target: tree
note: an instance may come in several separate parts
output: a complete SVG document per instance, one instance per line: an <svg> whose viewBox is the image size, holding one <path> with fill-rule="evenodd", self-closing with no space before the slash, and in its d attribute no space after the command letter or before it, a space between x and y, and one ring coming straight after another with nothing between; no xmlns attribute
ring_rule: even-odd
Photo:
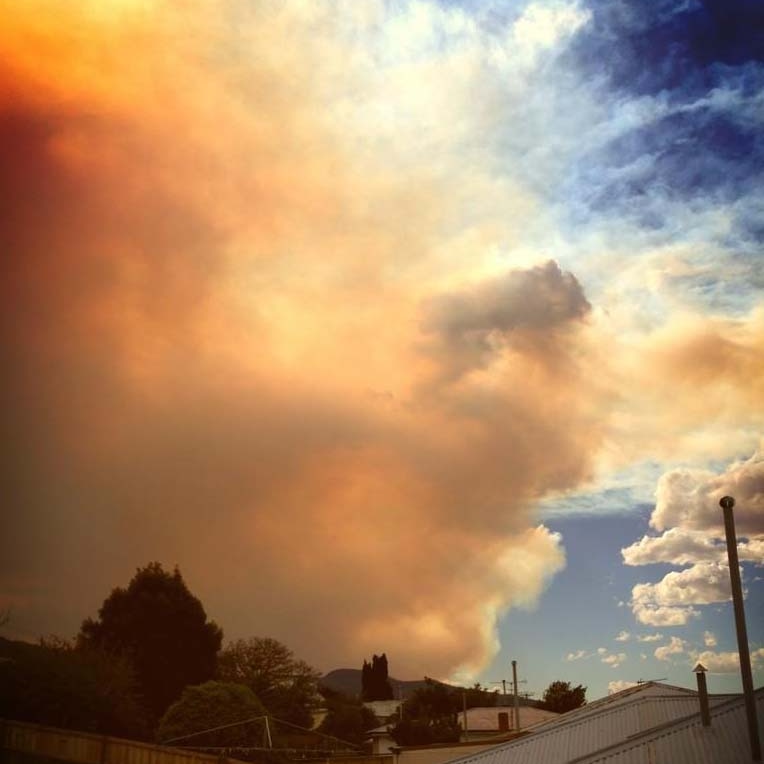
<svg viewBox="0 0 764 764"><path fill-rule="evenodd" d="M586 703L585 694L587 688L581 685L575 687L571 687L570 683L558 680L551 683L544 692L540 707L547 710L559 713L563 713L581 706Z"/></svg>
<svg viewBox="0 0 764 764"><path fill-rule="evenodd" d="M109 653L126 657L133 665L138 686L151 720L155 722L188 685L199 684L213 677L218 653L222 639L222 630L213 622L208 620L202 604L188 589L177 566L172 573L164 571L160 563L154 562L138 570L126 589L116 587L100 608L97 620L88 619L83 622L78 639L79 646L103 650Z"/></svg>
<svg viewBox="0 0 764 764"><path fill-rule="evenodd" d="M385 652L381 656L373 655L371 664L364 660L362 671L362 698L364 701L387 700L394 698L392 688L388 678L388 662Z"/></svg>
<svg viewBox="0 0 764 764"><path fill-rule="evenodd" d="M364 743L367 731L379 725L377 718L369 708L365 707L357 697L351 697L341 692L322 685L318 688L328 712L317 729L322 733L335 737L358 746Z"/></svg>
<svg viewBox="0 0 764 764"><path fill-rule="evenodd" d="M426 679L426 686L416 690L403 707L402 719L391 729L392 738L400 745L421 745L433 743L457 742L460 738L460 729L457 719L461 691L430 679Z"/></svg>
<svg viewBox="0 0 764 764"><path fill-rule="evenodd" d="M267 714L263 705L249 688L240 684L210 681L199 685L186 687L178 700L169 707L161 719L157 728L156 737L159 742L166 742L182 736L194 735L182 741L184 745L193 747L258 746L262 744L263 721L237 725L236 723L261 718ZM234 726L209 732L205 731L230 724Z"/></svg>
<svg viewBox="0 0 764 764"><path fill-rule="evenodd" d="M303 660L297 659L289 648L273 638L253 637L247 640L240 639L224 647L218 659L218 677L223 681L240 683L250 688L272 716L309 729L312 725L312 711L317 699L317 684L320 674Z"/></svg>
<svg viewBox="0 0 764 764"><path fill-rule="evenodd" d="M96 649L81 649L60 638L48 638L37 645L0 639L0 718L10 718L47 725L126 737L145 738L148 732L145 715L137 694L137 685L130 666L125 660L104 653Z"/></svg>
<svg viewBox="0 0 764 764"><path fill-rule="evenodd" d="M464 693L463 705L468 708L483 707L494 707L498 699L498 691L485 689L477 682L473 687L455 691Z"/></svg>

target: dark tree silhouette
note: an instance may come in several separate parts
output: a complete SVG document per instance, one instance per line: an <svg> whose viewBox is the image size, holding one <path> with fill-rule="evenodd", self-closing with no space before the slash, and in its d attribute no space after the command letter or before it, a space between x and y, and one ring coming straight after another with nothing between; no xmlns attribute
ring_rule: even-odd
<svg viewBox="0 0 764 764"><path fill-rule="evenodd" d="M156 736L159 743L195 733L205 733L186 739L185 746L244 746L261 745L262 739L263 721L235 724L265 716L266 709L250 689L244 685L226 682L210 681L199 685L186 687L179 698L166 711L159 723ZM225 729L205 732L228 724L235 725Z"/></svg>
<svg viewBox="0 0 764 764"><path fill-rule="evenodd" d="M378 722L372 711L364 706L357 698L351 698L340 692L321 686L319 690L324 699L327 710L327 714L318 728L320 732L324 733L359 746L363 744L367 731L377 726Z"/></svg>
<svg viewBox="0 0 764 764"><path fill-rule="evenodd" d="M143 738L148 734L144 712L138 699L135 679L128 662L95 649L76 648L64 640L53 637L36 644L0 639L0 718L9 718L53 726L124 737Z"/></svg>
<svg viewBox="0 0 764 764"><path fill-rule="evenodd" d="M458 714L465 706L469 708L495 705L498 697L498 692L485 690L479 683L470 688L454 687L425 677L425 686L416 690L403 706L402 718L391 730L391 735L399 745L420 745L434 743L454 742L459 740L461 731L458 722Z"/></svg>
<svg viewBox="0 0 764 764"><path fill-rule="evenodd" d="M250 688L272 716L309 729L313 723L311 711L317 700L317 684L320 674L304 661L297 659L289 648L275 639L254 637L247 640L237 640L224 648L218 658L218 677L227 682L237 682Z"/></svg>
<svg viewBox="0 0 764 764"><path fill-rule="evenodd" d="M385 652L381 656L373 655L371 664L364 660L362 671L362 698L364 701L387 700L394 698L392 688L388 678L388 662Z"/></svg>
<svg viewBox="0 0 764 764"><path fill-rule="evenodd" d="M126 657L132 664L140 692L152 722L156 721L187 686L201 683L213 677L216 665L216 657L222 641L222 631L214 622L208 621L202 604L188 589L177 567L172 573L166 572L158 561L138 570L126 589L116 587L100 608L97 620L88 619L83 622L78 639L80 647L92 647Z"/></svg>
<svg viewBox="0 0 764 764"><path fill-rule="evenodd" d="M459 706L458 692L454 688L426 678L426 685L418 690L404 703L402 718L391 730L391 735L398 745L421 745L435 743L456 742L460 737L460 730L457 720L457 710Z"/></svg>
<svg viewBox="0 0 764 764"><path fill-rule="evenodd" d="M550 711L561 713L578 708L586 703L585 694L587 688L581 685L575 687L571 687L570 683L558 680L551 683L544 692L540 707Z"/></svg>

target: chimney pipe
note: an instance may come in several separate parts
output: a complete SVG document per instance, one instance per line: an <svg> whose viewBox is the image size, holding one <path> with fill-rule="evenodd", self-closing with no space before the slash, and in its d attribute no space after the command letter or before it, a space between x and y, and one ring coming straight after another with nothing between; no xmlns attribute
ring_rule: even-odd
<svg viewBox="0 0 764 764"><path fill-rule="evenodd" d="M696 675L697 682L701 716L703 726L707 727L711 725L707 687L705 674L707 669L699 662L693 670Z"/></svg>

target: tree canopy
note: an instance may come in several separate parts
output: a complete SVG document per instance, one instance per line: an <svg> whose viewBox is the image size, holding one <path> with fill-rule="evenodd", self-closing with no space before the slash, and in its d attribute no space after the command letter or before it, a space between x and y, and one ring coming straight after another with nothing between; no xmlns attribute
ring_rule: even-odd
<svg viewBox="0 0 764 764"><path fill-rule="evenodd" d="M392 688L388 678L388 662L385 652L381 656L373 655L371 664L364 659L362 670L362 698L364 701L387 700L394 698Z"/></svg>
<svg viewBox="0 0 764 764"><path fill-rule="evenodd" d="M373 712L356 699L322 686L320 690L327 707L327 714L322 721L318 731L359 746L365 741L367 731L377 726L378 722Z"/></svg>
<svg viewBox="0 0 764 764"><path fill-rule="evenodd" d="M458 699L454 688L427 678L425 687L417 689L403 705L402 717L391 730L391 735L398 745L421 745L433 743L457 742L460 737L460 730L457 719Z"/></svg>
<svg viewBox="0 0 764 764"><path fill-rule="evenodd" d="M56 638L41 640L39 645L0 639L0 718L11 718L59 727L127 737L144 738L148 733L144 711L137 694L137 685L127 660L108 655L97 649L74 648L69 642Z"/></svg>
<svg viewBox="0 0 764 764"><path fill-rule="evenodd" d="M171 741L175 738L204 732L204 735L196 735L183 741L184 745L205 747L242 746L261 746L264 726L260 721L228 727L210 732L205 731L226 725L264 717L266 713L264 706L249 688L240 684L215 681L209 681L199 685L186 687L178 700L169 707L161 719L157 728L156 737L159 742Z"/></svg>
<svg viewBox="0 0 764 764"><path fill-rule="evenodd" d="M312 725L312 711L317 699L317 685L320 674L303 660L297 659L289 648L274 638L254 637L246 640L240 639L229 644L221 652L218 659L218 677L223 681L240 683L250 688L272 716L309 729Z"/></svg>
<svg viewBox="0 0 764 764"><path fill-rule="evenodd" d="M128 657L133 666L140 693L152 720L158 719L186 686L198 684L214 677L217 656L222 640L222 630L213 622L208 620L202 604L188 589L177 566L172 573L165 571L160 563L152 562L144 568L139 568L126 589L115 588L100 608L97 620L88 619L83 622L78 639L80 647L91 647Z"/></svg>
<svg viewBox="0 0 764 764"><path fill-rule="evenodd" d="M540 706L541 708L559 713L563 713L581 706L586 703L585 694L587 688L581 685L574 687L568 682L558 680L551 683L544 692Z"/></svg>
<svg viewBox="0 0 764 764"><path fill-rule="evenodd" d="M483 689L479 683L470 688L455 687L426 678L424 687L418 688L404 704L400 721L392 728L391 733L395 741L400 745L422 745L432 743L456 742L460 739L461 729L458 722L458 714L464 708L495 706L499 693Z"/></svg>

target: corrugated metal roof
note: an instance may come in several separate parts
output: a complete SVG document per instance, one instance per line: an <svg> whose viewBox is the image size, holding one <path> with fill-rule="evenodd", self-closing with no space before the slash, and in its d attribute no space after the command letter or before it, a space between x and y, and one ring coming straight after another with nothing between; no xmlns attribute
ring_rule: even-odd
<svg viewBox="0 0 764 764"><path fill-rule="evenodd" d="M463 764L556 764L585 756L620 743L628 738L671 721L700 713L697 697L693 691L654 683L649 683L617 693L561 716L555 720L538 725L525 737L495 747L489 750L455 760ZM714 696L711 700L712 706L725 702L726 697Z"/></svg>
<svg viewBox="0 0 764 764"><path fill-rule="evenodd" d="M658 727L603 750L598 751L574 760L576 764L642 764L646 762L670 762L674 764L741 764L752 762L744 700L741 695L711 708L711 725L704 728L697 714ZM756 691L757 712L760 739L764 739L764 687Z"/></svg>
<svg viewBox="0 0 764 764"><path fill-rule="evenodd" d="M672 696L697 697L697 691L686 688L651 681L633 686L592 701L581 707L568 712L564 716L565 721L575 718L582 718L600 712L603 708L610 707L624 703L633 701L635 697ZM547 722L542 725L537 725L534 730L544 727L553 722Z"/></svg>

